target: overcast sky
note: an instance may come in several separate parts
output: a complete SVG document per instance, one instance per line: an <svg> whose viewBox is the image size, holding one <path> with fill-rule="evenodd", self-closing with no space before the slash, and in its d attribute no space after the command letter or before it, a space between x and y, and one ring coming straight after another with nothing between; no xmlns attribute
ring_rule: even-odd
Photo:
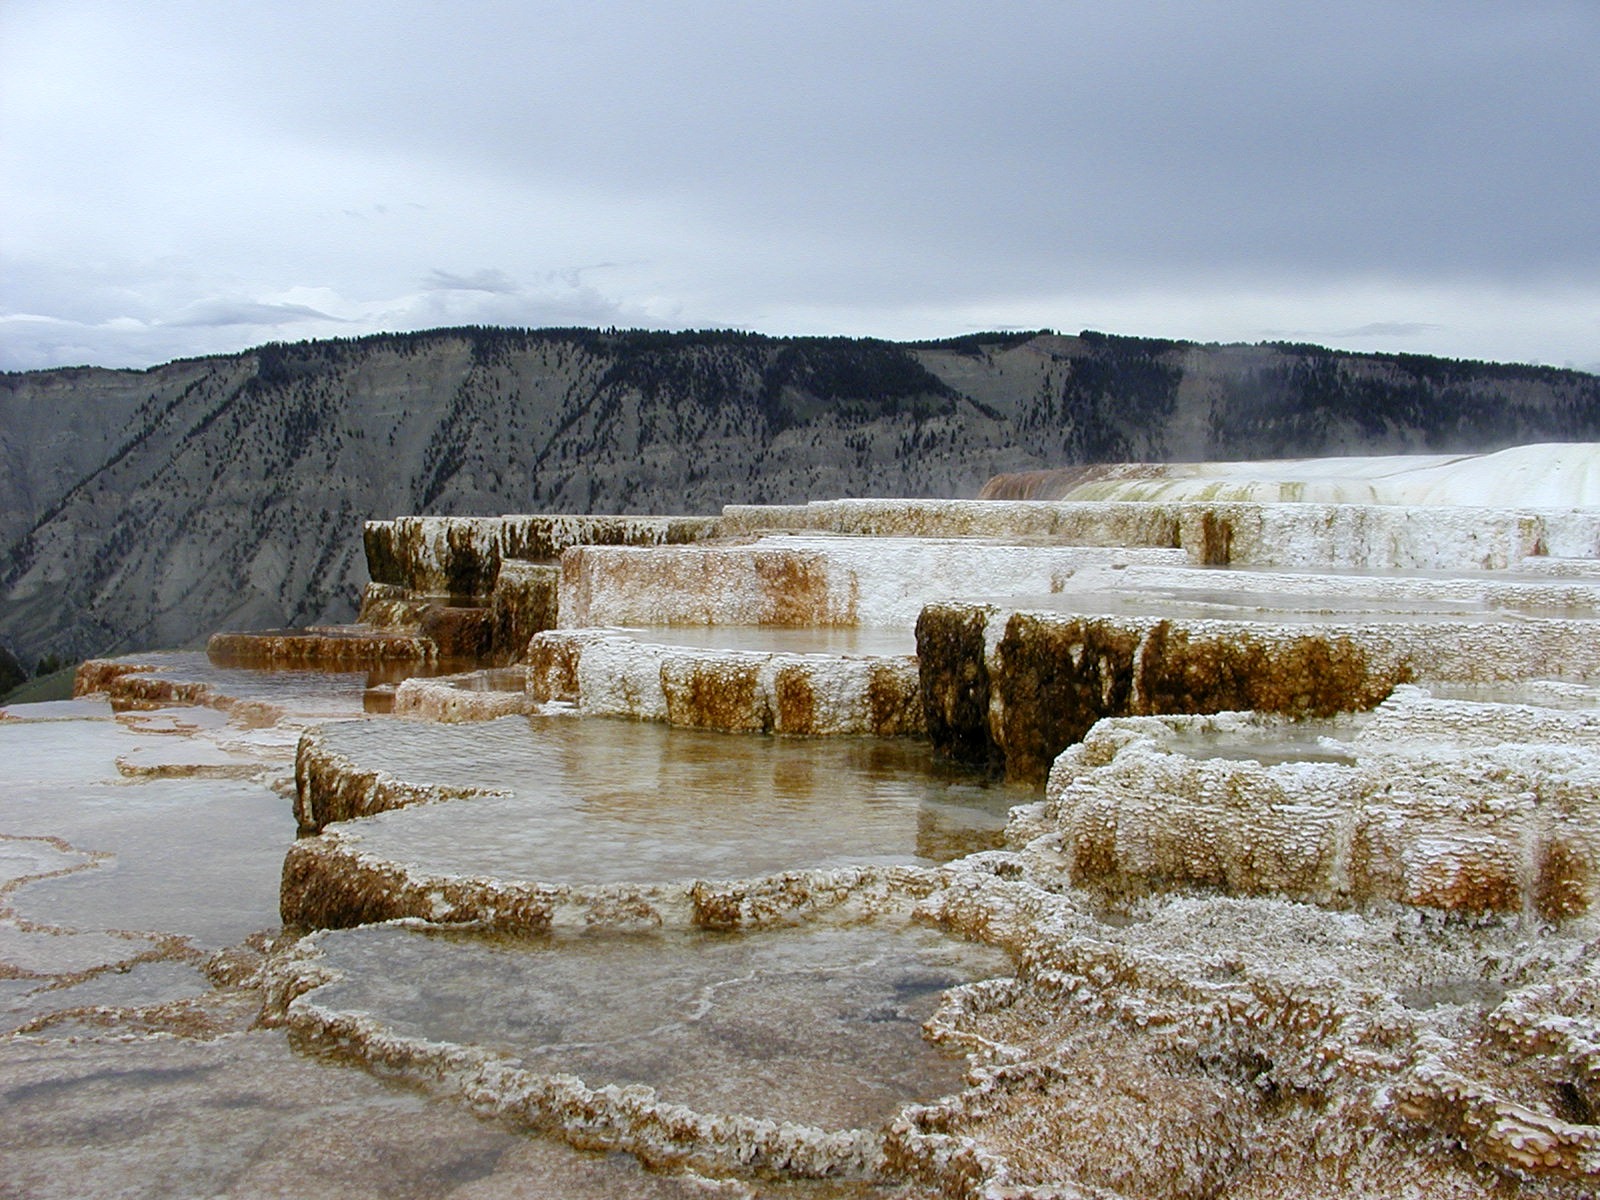
<svg viewBox="0 0 1600 1200"><path fill-rule="evenodd" d="M1301 340L1342 347L1600 367L1600 3L1497 3L907 2L537 2L0 0L0 368L143 364L279 340L466 323L706 327L917 338L1003 328L1093 329L1214 341Z"/></svg>

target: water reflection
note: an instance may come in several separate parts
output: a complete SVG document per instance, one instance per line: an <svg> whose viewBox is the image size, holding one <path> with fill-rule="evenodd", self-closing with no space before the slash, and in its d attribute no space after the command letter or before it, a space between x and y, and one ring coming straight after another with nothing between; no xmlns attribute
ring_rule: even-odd
<svg viewBox="0 0 1600 1200"><path fill-rule="evenodd" d="M325 734L328 747L408 781L502 789L508 794L386 812L353 826L365 851L436 874L462 874L578 884L738 878L798 868L912 862L932 863L1000 845L1009 807L1037 798L1032 790L990 781L979 772L937 763L927 745L906 739L835 738L806 740L724 734L602 718L511 717L467 727L371 721L330 727Z"/></svg>

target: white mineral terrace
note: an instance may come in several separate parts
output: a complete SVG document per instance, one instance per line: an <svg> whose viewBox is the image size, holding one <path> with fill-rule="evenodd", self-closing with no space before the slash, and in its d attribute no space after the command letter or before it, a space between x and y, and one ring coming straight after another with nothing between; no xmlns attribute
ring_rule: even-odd
<svg viewBox="0 0 1600 1200"><path fill-rule="evenodd" d="M1061 592L1073 579L1102 578L1131 563L1180 565L1188 560L1179 550L1009 545L988 540L872 537L824 537L795 535L763 538L748 544L646 548L604 546L576 548L563 556L559 609L562 628L616 625L853 626L911 628L925 604L950 599L988 600L1024 594Z"/></svg>
<svg viewBox="0 0 1600 1200"><path fill-rule="evenodd" d="M1600 514L1595 447L1533 447L1480 458L1190 465L1100 471L1092 501L851 501L728 510L719 518L408 518L368 525L372 660L429 641L429 653L360 671L248 670L183 653L86 664L77 700L0 712L0 1194L21 1196L736 1197L1018 1200L1586 1200L1600 1192ZM440 645L494 644L483 670L442 664ZM281 657L317 651L302 632L277 636Z"/></svg>
<svg viewBox="0 0 1600 1200"><path fill-rule="evenodd" d="M1406 455L1211 463L1126 464L1037 473L1050 499L1079 500L1302 502L1413 506L1481 506L1487 497L1506 495L1529 507L1566 508L1600 506L1600 462L1589 444L1545 444L1516 447L1488 455ZM1052 475L1060 482L1049 487Z"/></svg>

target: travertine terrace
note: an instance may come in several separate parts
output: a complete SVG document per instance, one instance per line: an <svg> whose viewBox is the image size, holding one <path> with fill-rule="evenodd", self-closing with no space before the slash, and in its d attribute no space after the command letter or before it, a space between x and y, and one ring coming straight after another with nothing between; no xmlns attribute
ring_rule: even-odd
<svg viewBox="0 0 1600 1200"><path fill-rule="evenodd" d="M88 665L79 690L105 694L126 720L161 720L160 705L210 705L186 735L218 742L204 754L124 753L123 777L152 780L177 762L235 784L247 761L292 800L298 835L284 858L278 905L286 929L228 977L295 1046L407 1080L446 1106L493 1116L536 1142L624 1152L665 1179L733 1195L1060 1198L1582 1197L1600 1184L1600 509L1583 488L1600 449L1535 447L1477 459L1139 467L1073 480L1002 480L991 493L1027 497L1092 484L1093 499L844 500L778 508L731 506L718 518L406 518L367 526L372 581L357 628L216 641L217 659L412 663L403 682L351 679L336 711L297 716L238 669L170 659ZM1577 491L1525 486L1542 450ZM89 870L65 839L29 870ZM1503 494L1503 509L1460 502Z"/></svg>

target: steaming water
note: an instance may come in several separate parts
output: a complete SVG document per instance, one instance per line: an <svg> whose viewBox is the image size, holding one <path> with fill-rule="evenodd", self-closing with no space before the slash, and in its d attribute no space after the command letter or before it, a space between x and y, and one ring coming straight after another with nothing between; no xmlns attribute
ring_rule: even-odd
<svg viewBox="0 0 1600 1200"><path fill-rule="evenodd" d="M667 881L692 877L735 878L805 867L940 861L1000 845L1008 809L1033 798L1031 791L988 781L981 774L935 763L927 746L905 740L840 738L794 739L736 735L592 718L513 717L469 726L368 721L328 727L327 743L362 765L380 766L406 781L502 788L511 793L392 811L357 823L363 851L427 871L580 884Z"/></svg>

